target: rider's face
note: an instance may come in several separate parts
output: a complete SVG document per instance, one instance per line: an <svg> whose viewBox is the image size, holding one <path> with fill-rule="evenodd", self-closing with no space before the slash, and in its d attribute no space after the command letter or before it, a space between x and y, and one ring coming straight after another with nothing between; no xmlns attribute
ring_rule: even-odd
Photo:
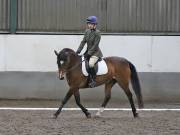
<svg viewBox="0 0 180 135"><path fill-rule="evenodd" d="M87 23L88 30L89 29L95 29L96 27L96 25L95 24Z"/></svg>

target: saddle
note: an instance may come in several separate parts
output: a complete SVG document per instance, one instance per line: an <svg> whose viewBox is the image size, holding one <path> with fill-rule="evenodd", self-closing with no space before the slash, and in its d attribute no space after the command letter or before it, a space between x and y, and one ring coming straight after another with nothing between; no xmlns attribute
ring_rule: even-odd
<svg viewBox="0 0 180 135"><path fill-rule="evenodd" d="M85 60L85 66L88 73L90 74L89 68L90 70L89 63L89 62L86 58ZM103 58L99 58L97 62L95 63L94 68L97 75L98 69L98 61L99 63L102 59Z"/></svg>
<svg viewBox="0 0 180 135"><path fill-rule="evenodd" d="M96 62L95 67L96 75L103 75L108 73L108 70L106 62L105 63L104 59L101 58ZM82 71L85 76L88 76L89 74L89 65L87 59L86 61L84 57L82 57L82 61L84 60L84 62L82 62L82 66Z"/></svg>

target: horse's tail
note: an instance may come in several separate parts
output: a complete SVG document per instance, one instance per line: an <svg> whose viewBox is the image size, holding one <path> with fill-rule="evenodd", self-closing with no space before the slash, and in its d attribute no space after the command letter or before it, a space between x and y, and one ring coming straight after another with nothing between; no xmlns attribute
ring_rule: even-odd
<svg viewBox="0 0 180 135"><path fill-rule="evenodd" d="M131 73L131 81L132 87L136 95L138 103L139 108L143 108L144 106L142 95L141 90L141 88L138 76L135 66L130 62L129 62Z"/></svg>

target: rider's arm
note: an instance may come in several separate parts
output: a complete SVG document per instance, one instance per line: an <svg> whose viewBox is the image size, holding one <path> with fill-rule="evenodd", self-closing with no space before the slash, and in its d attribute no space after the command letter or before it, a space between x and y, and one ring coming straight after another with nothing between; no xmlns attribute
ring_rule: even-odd
<svg viewBox="0 0 180 135"><path fill-rule="evenodd" d="M97 51L101 37L100 33L98 32L95 37L94 42L94 43L90 49L88 50L88 54L92 56L95 51Z"/></svg>
<svg viewBox="0 0 180 135"><path fill-rule="evenodd" d="M86 36L87 34L85 32L84 36L83 40L82 40L80 45L76 52L77 53L79 54L83 48L87 41L86 40Z"/></svg>

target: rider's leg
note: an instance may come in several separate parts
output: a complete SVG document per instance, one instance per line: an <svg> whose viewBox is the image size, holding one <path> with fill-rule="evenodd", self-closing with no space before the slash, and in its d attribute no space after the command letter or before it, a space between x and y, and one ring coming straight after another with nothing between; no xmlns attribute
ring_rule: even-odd
<svg viewBox="0 0 180 135"><path fill-rule="evenodd" d="M98 61L98 57L94 56L91 56L89 61L89 65L90 69L89 68L90 74L90 79L89 86L91 87L95 87L96 85L95 78L96 80L96 72L94 67L96 62Z"/></svg>

